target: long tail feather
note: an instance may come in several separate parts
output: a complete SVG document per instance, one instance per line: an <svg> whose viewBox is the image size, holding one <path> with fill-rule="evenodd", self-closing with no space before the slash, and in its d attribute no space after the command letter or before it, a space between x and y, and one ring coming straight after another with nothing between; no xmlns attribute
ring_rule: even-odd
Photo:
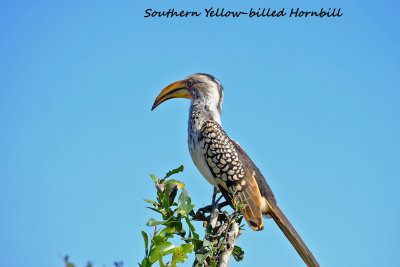
<svg viewBox="0 0 400 267"><path fill-rule="evenodd" d="M268 203L269 209L269 213L290 242L294 247L305 263L310 267L318 267L320 266L309 249L308 248L303 241L291 224L279 207L275 205L273 206Z"/></svg>

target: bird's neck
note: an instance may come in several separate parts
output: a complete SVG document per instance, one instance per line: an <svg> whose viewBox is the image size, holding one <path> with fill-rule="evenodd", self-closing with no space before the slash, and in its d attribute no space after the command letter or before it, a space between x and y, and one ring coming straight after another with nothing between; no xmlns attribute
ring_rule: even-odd
<svg viewBox="0 0 400 267"><path fill-rule="evenodd" d="M203 125L206 121L211 120L215 121L221 125L220 114L220 113L217 108L217 106L213 103L208 103L204 101L198 100L200 99L197 99L193 100L190 107L189 118L189 128L188 130L192 132L199 131Z"/></svg>

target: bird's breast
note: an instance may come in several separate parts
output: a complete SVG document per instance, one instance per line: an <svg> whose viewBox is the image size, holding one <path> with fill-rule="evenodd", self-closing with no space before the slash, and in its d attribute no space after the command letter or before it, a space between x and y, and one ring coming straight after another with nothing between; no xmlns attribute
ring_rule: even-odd
<svg viewBox="0 0 400 267"><path fill-rule="evenodd" d="M215 187L219 187L216 180L211 172L209 167L206 161L204 153L201 151L200 142L200 131L191 131L189 128L188 139L188 146L190 154L194 163L198 169L205 179Z"/></svg>

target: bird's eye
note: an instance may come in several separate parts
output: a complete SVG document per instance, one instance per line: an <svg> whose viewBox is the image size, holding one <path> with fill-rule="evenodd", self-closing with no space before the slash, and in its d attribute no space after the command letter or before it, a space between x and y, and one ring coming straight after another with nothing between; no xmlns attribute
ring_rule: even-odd
<svg viewBox="0 0 400 267"><path fill-rule="evenodd" d="M188 82L187 83L190 88L193 84L193 81L192 80L188 80Z"/></svg>

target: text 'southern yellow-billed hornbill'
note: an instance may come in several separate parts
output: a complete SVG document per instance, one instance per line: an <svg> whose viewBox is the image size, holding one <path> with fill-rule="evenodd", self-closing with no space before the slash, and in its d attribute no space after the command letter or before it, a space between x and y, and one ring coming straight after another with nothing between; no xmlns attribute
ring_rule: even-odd
<svg viewBox="0 0 400 267"><path fill-rule="evenodd" d="M221 83L210 74L192 74L184 80L178 81L169 85L159 94L154 103L152 110L165 101L172 98L184 98L191 99L188 130L188 145L191 156L200 173L215 187L219 189L229 203L234 197L241 203L245 204L243 214L249 225L254 231L263 230L262 216L273 218L288 239L308 266L319 266L312 254L278 206L271 190L262 174L238 143L231 139L225 132L221 126L220 115L222 110L223 90Z"/></svg>

